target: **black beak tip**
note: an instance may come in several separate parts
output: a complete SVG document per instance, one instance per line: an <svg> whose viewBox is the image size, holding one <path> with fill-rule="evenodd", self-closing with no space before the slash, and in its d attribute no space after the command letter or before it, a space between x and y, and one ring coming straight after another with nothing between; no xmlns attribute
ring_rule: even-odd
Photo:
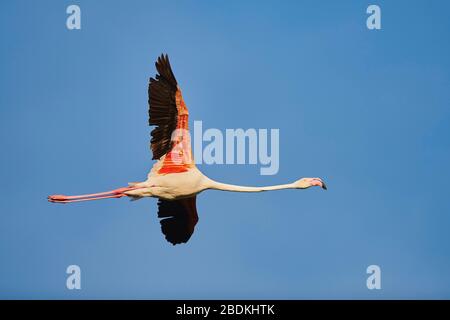
<svg viewBox="0 0 450 320"><path fill-rule="evenodd" d="M325 190L327 190L327 186L326 186L325 182L322 182L322 188Z"/></svg>

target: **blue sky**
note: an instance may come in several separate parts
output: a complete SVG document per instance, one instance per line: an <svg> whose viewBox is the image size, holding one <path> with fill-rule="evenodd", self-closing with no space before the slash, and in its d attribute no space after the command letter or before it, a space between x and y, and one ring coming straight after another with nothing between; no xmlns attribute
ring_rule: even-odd
<svg viewBox="0 0 450 320"><path fill-rule="evenodd" d="M238 1L2 1L0 5L0 119L2 198L0 205L0 298L277 298L344 298L450 298L450 204L448 196L450 149L450 85L449 3L445 1ZM242 185L263 185L290 182L301 177L320 176L327 181L329 190L291 190L256 195L208 191L198 196L199 225L188 244L172 247L161 235L154 198L131 202L124 199L61 206L48 203L45 196L56 193L72 194L101 191L125 185L129 181L144 180L152 162L148 146L150 129L147 125L147 80L155 74L154 59L162 52L168 52L190 114L190 121L202 120L204 128L280 128L280 169L277 175L261 176L257 165L202 165L199 169L215 180ZM82 30L66 29L66 7L72 3L81 6ZM82 290L66 289L66 268L75 263L82 269ZM381 266L382 290L366 289L366 267L373 264ZM366 29L367 5L378 4L382 12L382 30Z"/></svg>

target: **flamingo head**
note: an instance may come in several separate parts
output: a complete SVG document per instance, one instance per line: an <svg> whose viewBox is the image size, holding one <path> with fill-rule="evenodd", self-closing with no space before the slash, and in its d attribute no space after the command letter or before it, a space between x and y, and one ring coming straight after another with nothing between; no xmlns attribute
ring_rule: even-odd
<svg viewBox="0 0 450 320"><path fill-rule="evenodd" d="M314 186L318 186L325 190L327 190L327 187L325 183L322 179L318 178L303 178L294 182L295 187L299 189L306 189Z"/></svg>

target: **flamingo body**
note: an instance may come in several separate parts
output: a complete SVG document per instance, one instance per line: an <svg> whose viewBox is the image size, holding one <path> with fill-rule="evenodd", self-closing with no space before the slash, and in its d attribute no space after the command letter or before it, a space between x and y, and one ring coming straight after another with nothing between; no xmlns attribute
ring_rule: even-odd
<svg viewBox="0 0 450 320"><path fill-rule="evenodd" d="M178 172L175 174L165 174L149 175L149 178L145 181L131 185L137 189L135 189L124 192L126 195L139 198L144 197L153 197L165 200L177 200L191 197L198 194L211 186L211 180L201 173L197 167L193 166L193 167L183 172Z"/></svg>

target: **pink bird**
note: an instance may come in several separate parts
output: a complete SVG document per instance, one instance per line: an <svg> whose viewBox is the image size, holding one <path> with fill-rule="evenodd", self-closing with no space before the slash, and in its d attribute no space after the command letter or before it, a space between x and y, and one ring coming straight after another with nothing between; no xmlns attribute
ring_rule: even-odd
<svg viewBox="0 0 450 320"><path fill-rule="evenodd" d="M186 243L190 238L198 221L196 206L196 195L206 190L217 190L239 192L257 192L287 189L306 189L313 186L318 186L326 190L325 182L319 178L303 178L288 184L258 187L239 186L217 182L202 174L196 166L193 159L191 150L190 135L188 129L188 110L185 104L179 87L170 65L168 56L161 55L155 64L158 72L155 78L150 78L148 91L149 97L149 125L155 126L151 133L151 148L153 155L153 160L157 160L145 181L129 183L129 186L105 192L73 196L57 195L48 196L48 201L56 203L70 203L122 197L126 196L134 200L149 197L158 198L158 216L160 220L162 231L168 241L173 244Z"/></svg>

